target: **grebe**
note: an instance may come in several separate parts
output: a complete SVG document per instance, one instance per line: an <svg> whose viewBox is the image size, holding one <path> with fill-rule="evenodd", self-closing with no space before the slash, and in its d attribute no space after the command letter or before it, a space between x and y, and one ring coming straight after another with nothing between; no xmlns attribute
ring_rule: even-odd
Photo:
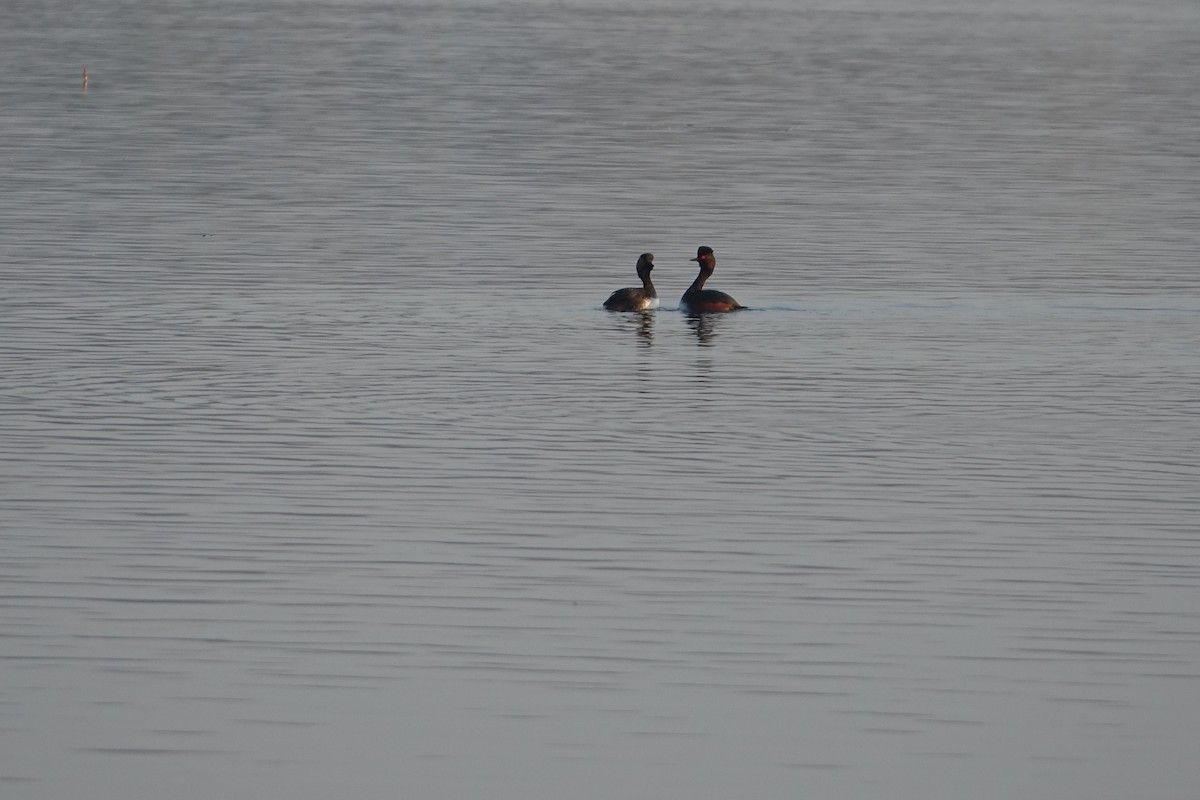
<svg viewBox="0 0 1200 800"><path fill-rule="evenodd" d="M605 309L612 311L640 311L654 309L659 306L659 300L654 286L649 275L654 267L653 261L654 257L652 253L644 253L639 257L636 267L637 274L641 279L643 284L642 288L625 288L614 291L604 303Z"/></svg>
<svg viewBox="0 0 1200 800"><path fill-rule="evenodd" d="M716 263L715 256L711 247L699 246L697 257L689 260L699 262L700 272L681 298L680 306L683 311L694 313L721 312L735 311L744 308L731 295L715 290L702 288L714 271Z"/></svg>

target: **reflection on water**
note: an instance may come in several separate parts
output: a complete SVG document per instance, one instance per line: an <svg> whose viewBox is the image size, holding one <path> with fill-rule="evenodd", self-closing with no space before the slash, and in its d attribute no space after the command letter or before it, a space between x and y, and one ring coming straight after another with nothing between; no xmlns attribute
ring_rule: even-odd
<svg viewBox="0 0 1200 800"><path fill-rule="evenodd" d="M17 4L0 30L4 187L0 195L0 478L0 783L20 798L388 797L644 797L782 796L927 798L994 797L1184 797L1200 779L1194 756L1200 567L1195 354L1200 348L1196 255L1194 3L889 4L887 8L663 2L641 5L292 3L94 4ZM691 281L697 240L720 252L750 313L603 313L593 263L654 249L659 294L675 299Z"/></svg>
<svg viewBox="0 0 1200 800"><path fill-rule="evenodd" d="M700 346L710 346L717 335L722 325L728 324L724 318L730 316L730 313L689 313L684 314L688 326L694 334Z"/></svg>
<svg viewBox="0 0 1200 800"><path fill-rule="evenodd" d="M649 347L653 345L655 320L658 312L654 310L637 312L627 312L611 315L621 317L617 324L624 329L632 329L637 337L640 344Z"/></svg>
<svg viewBox="0 0 1200 800"><path fill-rule="evenodd" d="M642 312L640 315L641 318L638 323L637 331L640 341L648 347L653 344L653 334L654 322L657 315L653 312Z"/></svg>

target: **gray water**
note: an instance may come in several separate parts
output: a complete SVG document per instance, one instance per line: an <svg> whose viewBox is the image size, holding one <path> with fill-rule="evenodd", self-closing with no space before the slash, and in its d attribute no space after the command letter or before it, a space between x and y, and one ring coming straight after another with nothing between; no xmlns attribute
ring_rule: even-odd
<svg viewBox="0 0 1200 800"><path fill-rule="evenodd" d="M8 2L0 16L0 794L5 798L888 798L1192 798L1200 778L1200 465L1200 277L1200 7L1190 0L675 2L46 2ZM716 287L752 310L697 320L676 310L698 244L717 250ZM644 317L602 311L643 251L655 252L663 308Z"/></svg>

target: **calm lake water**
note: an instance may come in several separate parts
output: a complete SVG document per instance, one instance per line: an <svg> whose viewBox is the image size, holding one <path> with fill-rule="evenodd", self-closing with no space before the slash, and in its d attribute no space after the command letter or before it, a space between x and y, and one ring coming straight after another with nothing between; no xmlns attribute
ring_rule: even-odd
<svg viewBox="0 0 1200 800"><path fill-rule="evenodd" d="M679 798L1151 798L1192 798L1200 780L1200 275L1200 7L1191 0L681 2L49 1L7 3L0 18L0 793L6 798ZM752 310L692 319L676 309L699 244L716 249L718 287ZM601 310L648 250L664 306L646 317Z"/></svg>

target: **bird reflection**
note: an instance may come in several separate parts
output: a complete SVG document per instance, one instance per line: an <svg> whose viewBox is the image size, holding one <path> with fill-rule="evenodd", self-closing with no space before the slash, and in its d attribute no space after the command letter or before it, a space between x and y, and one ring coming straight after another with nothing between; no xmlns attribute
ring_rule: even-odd
<svg viewBox="0 0 1200 800"><path fill-rule="evenodd" d="M688 313L686 317L688 325L692 330L701 346L711 346L716 335L716 315L707 313Z"/></svg>
<svg viewBox="0 0 1200 800"><path fill-rule="evenodd" d="M641 346L649 347L653 344L655 312L651 311L644 311L640 312L628 312L612 316L617 317L615 327L624 330L632 330Z"/></svg>
<svg viewBox="0 0 1200 800"><path fill-rule="evenodd" d="M635 328L639 343L647 348L653 345L653 338L655 313L651 312L641 312L633 316L638 317L637 324Z"/></svg>

